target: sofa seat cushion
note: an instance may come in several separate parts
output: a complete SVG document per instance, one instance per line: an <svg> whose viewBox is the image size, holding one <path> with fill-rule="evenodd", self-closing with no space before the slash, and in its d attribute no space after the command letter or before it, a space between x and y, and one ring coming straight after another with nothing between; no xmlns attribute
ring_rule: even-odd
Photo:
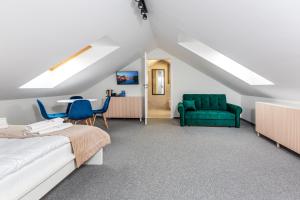
<svg viewBox="0 0 300 200"><path fill-rule="evenodd" d="M235 115L232 113L226 111L216 110L199 110L197 111L187 111L185 115L185 118L188 119L199 119L214 120L218 119L222 120L224 119L229 120L233 120L235 119Z"/></svg>

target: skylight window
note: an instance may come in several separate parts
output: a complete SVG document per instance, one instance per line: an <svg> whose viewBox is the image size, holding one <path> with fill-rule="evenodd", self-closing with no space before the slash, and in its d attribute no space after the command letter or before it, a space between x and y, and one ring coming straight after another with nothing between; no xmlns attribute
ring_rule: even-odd
<svg viewBox="0 0 300 200"><path fill-rule="evenodd" d="M196 40L188 38L183 38L185 39L179 38L178 44L199 56L210 62L220 68L231 74L250 85L274 85L274 83L257 74L244 66L227 57L219 52L200 42Z"/></svg>
<svg viewBox="0 0 300 200"><path fill-rule="evenodd" d="M19 88L53 88L78 73L85 69L112 52L119 48L119 46L115 45L112 40L106 37L103 37L95 42L83 48L65 60L53 66L46 71L25 84Z"/></svg>

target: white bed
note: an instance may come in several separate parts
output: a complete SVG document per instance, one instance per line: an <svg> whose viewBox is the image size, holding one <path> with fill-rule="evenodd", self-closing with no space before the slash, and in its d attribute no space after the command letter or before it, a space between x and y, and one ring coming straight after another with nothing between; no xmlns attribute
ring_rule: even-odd
<svg viewBox="0 0 300 200"><path fill-rule="evenodd" d="M67 137L61 136L48 136L46 137L39 137L24 139L6 139L0 138L0 199L7 200L26 199L30 200L39 199L43 196L74 170L76 169L74 158L69 140ZM91 164L102 164L102 148L101 151L94 156L89 162Z"/></svg>

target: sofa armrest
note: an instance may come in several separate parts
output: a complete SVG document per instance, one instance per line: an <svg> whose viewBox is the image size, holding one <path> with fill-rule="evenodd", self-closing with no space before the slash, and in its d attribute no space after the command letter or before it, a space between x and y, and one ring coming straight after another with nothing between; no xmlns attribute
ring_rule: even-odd
<svg viewBox="0 0 300 200"><path fill-rule="evenodd" d="M185 118L184 120L185 116L184 118L185 112L184 106L182 102L181 102L179 103L178 104L178 111L180 115L180 125L183 126L185 125Z"/></svg>
<svg viewBox="0 0 300 200"><path fill-rule="evenodd" d="M242 108L239 106L232 104L227 103L227 110L232 113L235 114L235 127L239 128L240 126L240 115L242 112Z"/></svg>

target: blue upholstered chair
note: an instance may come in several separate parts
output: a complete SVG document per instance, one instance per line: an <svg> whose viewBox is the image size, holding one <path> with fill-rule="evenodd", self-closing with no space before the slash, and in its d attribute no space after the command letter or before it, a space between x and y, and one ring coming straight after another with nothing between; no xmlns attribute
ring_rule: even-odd
<svg viewBox="0 0 300 200"><path fill-rule="evenodd" d="M91 104L89 100L77 100L73 102L70 108L68 115L68 119L71 120L75 121L75 125L78 121L83 121L88 125L92 125L92 121L91 118L93 117L93 113Z"/></svg>
<svg viewBox="0 0 300 200"><path fill-rule="evenodd" d="M83 99L83 97L81 96L71 96L70 99ZM68 103L68 104L66 111L67 115L68 114L71 106L72 104L73 103Z"/></svg>
<svg viewBox="0 0 300 200"><path fill-rule="evenodd" d="M107 129L108 127L108 125L107 120L105 114L107 111L108 110L111 97L109 96L107 96L102 108L97 110L93 110L94 117L93 120L93 124L95 123L96 117L96 116L100 114L101 115L103 116L104 122Z"/></svg>
<svg viewBox="0 0 300 200"><path fill-rule="evenodd" d="M38 107L39 105L40 112L43 118L48 120L50 119L59 118L63 118L67 117L67 114L65 113L56 113L48 114L45 108L45 107L42 102L38 99L37 98Z"/></svg>

